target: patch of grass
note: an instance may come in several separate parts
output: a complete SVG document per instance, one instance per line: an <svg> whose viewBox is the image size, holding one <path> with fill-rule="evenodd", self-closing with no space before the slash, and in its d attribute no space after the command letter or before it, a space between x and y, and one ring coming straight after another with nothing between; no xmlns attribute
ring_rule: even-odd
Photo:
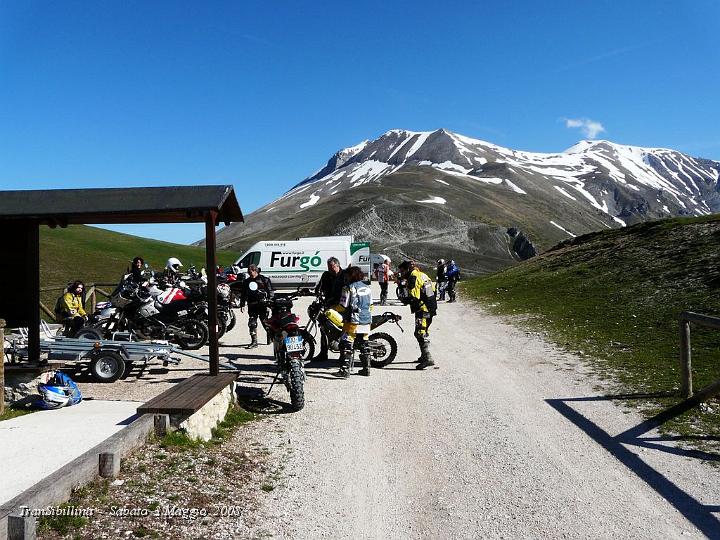
<svg viewBox="0 0 720 540"><path fill-rule="evenodd" d="M80 515L55 515L53 516L41 516L38 520L37 529L39 533L53 531L61 535L67 535L71 532L84 526L89 522L88 518ZM71 512L71 503L65 503L59 506L59 509Z"/></svg>
<svg viewBox="0 0 720 540"><path fill-rule="evenodd" d="M213 437L210 442L217 444L226 439L234 430L238 426L253 420L258 416L245 410L238 406L234 406L230 405L224 419L212 430Z"/></svg>
<svg viewBox="0 0 720 540"><path fill-rule="evenodd" d="M264 483L261 485L261 489L265 492L270 492L274 490L275 488L276 487L272 484L268 483Z"/></svg>
<svg viewBox="0 0 720 540"><path fill-rule="evenodd" d="M61 286L76 279L81 279L87 283L96 282L117 283L133 258L140 254L155 271L162 270L168 257L178 257L186 268L194 264L198 269L205 266L205 248L158 241L82 225L72 225L65 228L51 229L47 227L40 227L40 247L41 281L45 286ZM218 264L225 266L231 264L240 253L233 251L217 251ZM41 293L41 301L51 308L61 291L49 291ZM188 238L189 242L200 238Z"/></svg>
<svg viewBox="0 0 720 540"><path fill-rule="evenodd" d="M582 353L591 358L598 374L616 383L619 391L647 396L631 402L651 415L680 401L679 395L667 395L680 387L678 315L683 311L691 311L720 317L720 217L666 219L588 235L561 243L542 255L499 273L469 281L461 287L467 294L480 300L497 314L526 315L529 328L545 332L551 340L568 350ZM692 326L693 379L696 390L720 377L720 331ZM696 408L667 423L665 429L682 434L720 434L720 416L704 413Z"/></svg>
<svg viewBox="0 0 720 540"><path fill-rule="evenodd" d="M0 421L8 420L14 418L22 416L36 411L28 408L15 408L7 407L0 416Z"/></svg>
<svg viewBox="0 0 720 540"><path fill-rule="evenodd" d="M186 433L180 430L176 430L167 433L160 441L160 446L163 448L186 449L191 449L201 447L203 446L203 441L189 437Z"/></svg>

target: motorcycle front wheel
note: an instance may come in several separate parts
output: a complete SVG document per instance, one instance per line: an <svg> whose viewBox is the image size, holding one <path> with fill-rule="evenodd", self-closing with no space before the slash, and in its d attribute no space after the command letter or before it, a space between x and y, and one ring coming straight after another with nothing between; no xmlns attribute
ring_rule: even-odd
<svg viewBox="0 0 720 540"><path fill-rule="evenodd" d="M396 357L398 348L396 340L387 333L379 332L370 335L368 339L371 350L371 358L370 363L373 368L382 368L391 363Z"/></svg>
<svg viewBox="0 0 720 540"><path fill-rule="evenodd" d="M291 359L290 362L288 378L291 406L292 410L296 412L302 409L305 403L304 392L304 375L301 361L298 359Z"/></svg>
<svg viewBox="0 0 720 540"><path fill-rule="evenodd" d="M185 319L176 323L181 332L175 335L175 340L182 349L189 350L197 350L207 344L209 333L207 325L202 321L194 319Z"/></svg>
<svg viewBox="0 0 720 540"><path fill-rule="evenodd" d="M235 326L236 322L236 316L233 309L229 309L229 319L226 330L228 332L232 330Z"/></svg>

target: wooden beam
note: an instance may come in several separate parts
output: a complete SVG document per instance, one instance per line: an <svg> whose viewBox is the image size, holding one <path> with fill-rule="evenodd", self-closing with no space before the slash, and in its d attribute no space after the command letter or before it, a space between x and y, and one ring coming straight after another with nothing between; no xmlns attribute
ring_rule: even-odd
<svg viewBox="0 0 720 540"><path fill-rule="evenodd" d="M215 376L219 374L219 357L218 332L217 293L217 284L216 269L217 265L216 254L216 233L215 229L218 212L211 211L206 214L205 226L206 225L206 262L208 305L209 315L209 374Z"/></svg>

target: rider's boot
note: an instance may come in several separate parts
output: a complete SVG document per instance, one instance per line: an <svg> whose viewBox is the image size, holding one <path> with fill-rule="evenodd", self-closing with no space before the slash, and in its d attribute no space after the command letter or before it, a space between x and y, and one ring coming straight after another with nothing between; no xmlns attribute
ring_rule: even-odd
<svg viewBox="0 0 720 540"><path fill-rule="evenodd" d="M254 348L258 347L257 335L254 331L250 334L251 338L251 342L248 346L248 348Z"/></svg>
<svg viewBox="0 0 720 540"><path fill-rule="evenodd" d="M431 354L429 350L429 341L425 341L420 344L421 354L421 361L416 367L416 369L421 370L431 366L436 365L432 358Z"/></svg>
<svg viewBox="0 0 720 540"><path fill-rule="evenodd" d="M352 354L352 351L342 351L340 358L341 362L341 366L339 370L334 375L341 378L348 378L350 374L349 367L350 369L350 362Z"/></svg>
<svg viewBox="0 0 720 540"><path fill-rule="evenodd" d="M362 365L362 369L358 371L358 374L362 376L370 376L370 356L369 352L364 345L362 351L361 349L360 360Z"/></svg>

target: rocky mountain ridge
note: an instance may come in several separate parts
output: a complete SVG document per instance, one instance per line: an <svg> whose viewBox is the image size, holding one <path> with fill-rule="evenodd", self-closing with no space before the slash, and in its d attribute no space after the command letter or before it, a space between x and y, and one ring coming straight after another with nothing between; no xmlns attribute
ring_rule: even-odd
<svg viewBox="0 0 720 540"><path fill-rule="evenodd" d="M377 139L340 150L318 172L298 183L281 197L247 216L246 224L234 224L218 233L218 244L225 249L242 248L259 239L295 238L302 235L349 234L373 242L373 251L386 251L397 257L411 256L428 263L439 257L454 258L471 271L484 272L501 268L549 247L561 240L596 230L673 216L704 215L720 212L720 162L687 156L671 149L634 147L602 140L582 141L561 153L548 154L517 151L440 129L432 132L390 130Z"/></svg>

